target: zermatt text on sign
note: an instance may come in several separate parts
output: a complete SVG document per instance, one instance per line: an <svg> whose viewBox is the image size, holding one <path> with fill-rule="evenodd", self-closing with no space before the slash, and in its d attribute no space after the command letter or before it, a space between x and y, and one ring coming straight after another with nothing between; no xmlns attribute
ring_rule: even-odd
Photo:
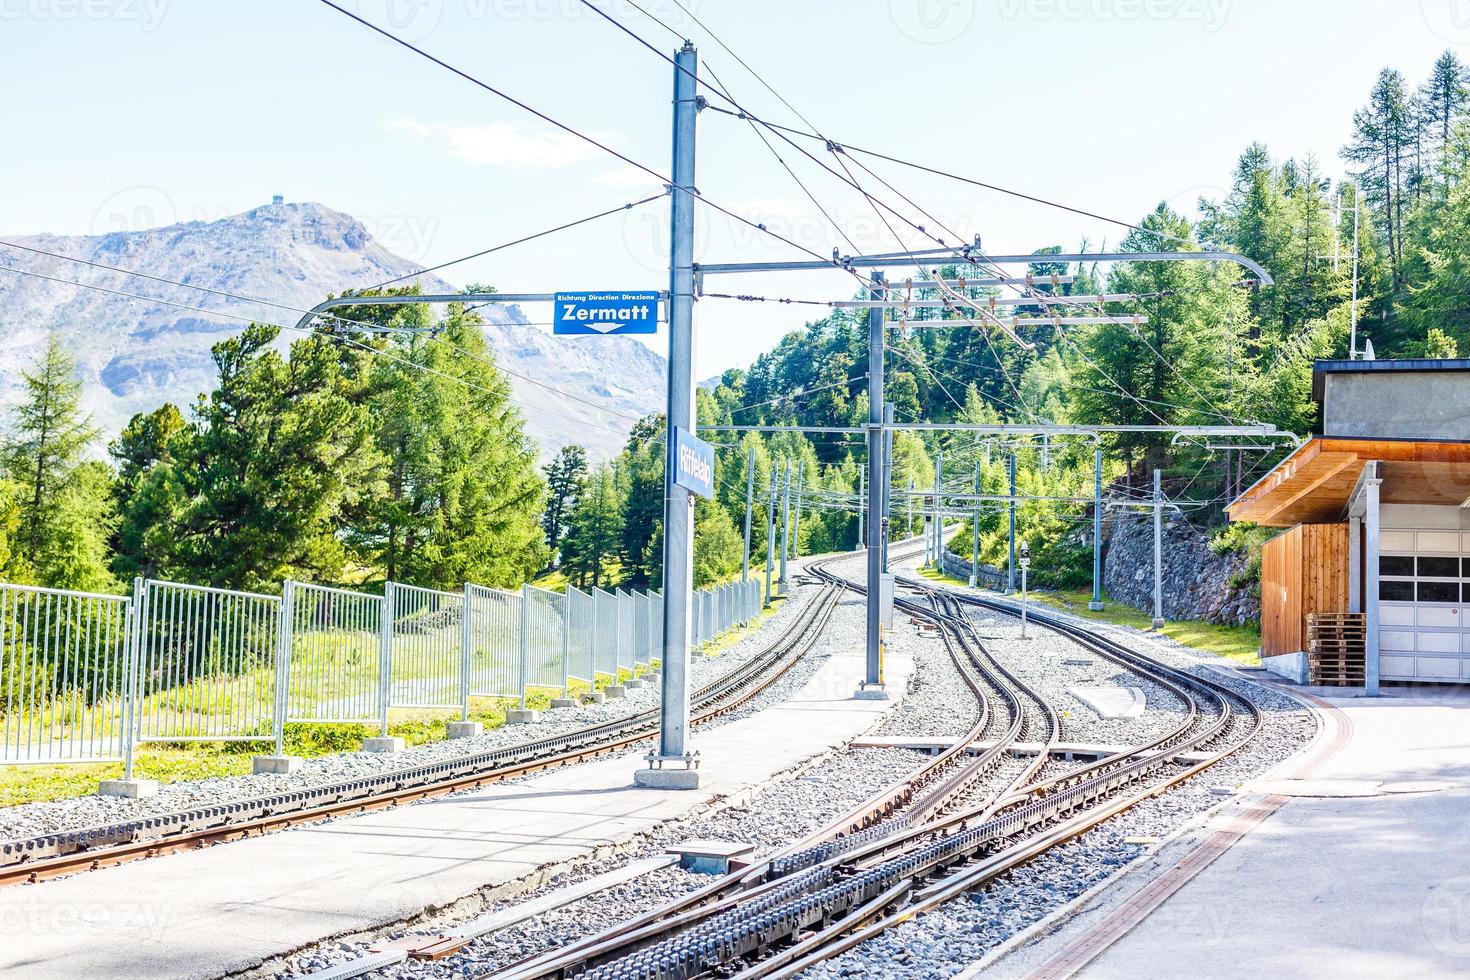
<svg viewBox="0 0 1470 980"><path fill-rule="evenodd" d="M554 295L554 334L650 334L657 332L658 314L658 293L651 291L614 291L590 292L559 292Z"/></svg>

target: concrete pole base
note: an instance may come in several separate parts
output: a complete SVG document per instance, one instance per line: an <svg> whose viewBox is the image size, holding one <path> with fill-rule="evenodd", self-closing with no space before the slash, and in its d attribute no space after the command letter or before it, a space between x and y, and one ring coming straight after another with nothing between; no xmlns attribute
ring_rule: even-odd
<svg viewBox="0 0 1470 980"><path fill-rule="evenodd" d="M626 688L622 685L609 685L604 688L602 692L605 696L609 700L622 698L626 696Z"/></svg>
<svg viewBox="0 0 1470 980"><path fill-rule="evenodd" d="M642 679L649 684L656 684L660 682L661 678L661 670L652 670L644 675Z"/></svg>
<svg viewBox="0 0 1470 980"><path fill-rule="evenodd" d="M1089 601L1088 606L1089 610L1096 612L1103 611L1106 605L1101 601L1093 601Z"/></svg>
<svg viewBox="0 0 1470 980"><path fill-rule="evenodd" d="M584 703L593 704L601 704L605 702L606 698L605 694L599 690L586 694Z"/></svg>
<svg viewBox="0 0 1470 980"><path fill-rule="evenodd" d="M853 699L860 700L889 700L889 695L885 688L881 685L862 685L853 693Z"/></svg>
<svg viewBox="0 0 1470 980"><path fill-rule="evenodd" d="M252 760L252 774L288 774L298 771L304 765L304 758L297 756L284 755L256 756Z"/></svg>
<svg viewBox="0 0 1470 980"><path fill-rule="evenodd" d="M455 739L475 737L482 735L484 730L483 723L474 721L451 721L446 723L446 736L450 739Z"/></svg>
<svg viewBox="0 0 1470 980"><path fill-rule="evenodd" d="M627 690L631 690L642 689L645 685L643 680L635 678L628 681L623 685Z"/></svg>
<svg viewBox="0 0 1470 980"><path fill-rule="evenodd" d="M140 799L156 796L160 785L156 780L140 779L109 779L100 781L97 795L133 799Z"/></svg>
<svg viewBox="0 0 1470 980"><path fill-rule="evenodd" d="M701 770L689 768L645 768L636 771L634 781L636 786L659 789L674 790L690 790L699 788L701 780Z"/></svg>
<svg viewBox="0 0 1470 980"><path fill-rule="evenodd" d="M1161 618L1153 618L1151 629L1156 631L1162 629L1165 625L1165 620Z"/></svg>
<svg viewBox="0 0 1470 980"><path fill-rule="evenodd" d="M553 709L571 708L576 706L577 702L571 698L552 698L549 706Z"/></svg>
<svg viewBox="0 0 1470 980"><path fill-rule="evenodd" d="M366 753L385 754L395 754L403 751L405 747L404 739L400 737L388 736L380 736L364 739L361 751Z"/></svg>
<svg viewBox="0 0 1470 980"><path fill-rule="evenodd" d="M506 725L512 725L533 724L540 721L540 712L533 709L513 709L507 712L506 721Z"/></svg>

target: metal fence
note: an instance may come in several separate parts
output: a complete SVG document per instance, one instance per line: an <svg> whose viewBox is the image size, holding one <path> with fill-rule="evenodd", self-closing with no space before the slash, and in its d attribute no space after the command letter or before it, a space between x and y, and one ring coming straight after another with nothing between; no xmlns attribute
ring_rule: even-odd
<svg viewBox="0 0 1470 980"><path fill-rule="evenodd" d="M106 761L118 757L125 709L123 696L133 674L130 663L133 602L128 597L44 589L0 584L0 708L0 762Z"/></svg>
<svg viewBox="0 0 1470 980"><path fill-rule="evenodd" d="M663 594L656 591L548 591L527 585L517 593L470 584L457 593L389 582L381 595L295 581L284 582L281 596L139 578L131 595L107 595L0 583L0 763L125 760L131 776L133 747L146 742L273 741L282 752L287 722L375 724L386 733L390 708L456 710L467 719L471 696L524 698L529 688L565 693L574 682L589 684L655 665L663 655ZM691 622L692 645L700 647L731 627L749 622L760 608L760 584L750 581L696 591Z"/></svg>
<svg viewBox="0 0 1470 980"><path fill-rule="evenodd" d="M256 740L273 732L275 679L281 597L150 579L142 584L137 612L135 686L139 709L133 713L132 742Z"/></svg>

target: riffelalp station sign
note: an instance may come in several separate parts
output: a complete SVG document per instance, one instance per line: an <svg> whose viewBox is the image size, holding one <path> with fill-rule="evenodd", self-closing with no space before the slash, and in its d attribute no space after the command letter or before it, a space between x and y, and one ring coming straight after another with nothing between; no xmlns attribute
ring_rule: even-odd
<svg viewBox="0 0 1470 980"><path fill-rule="evenodd" d="M575 335L656 334L659 315L659 294L655 291L614 291L556 292L554 296L554 333Z"/></svg>
<svg viewBox="0 0 1470 980"><path fill-rule="evenodd" d="M679 427L675 427L675 483L698 495L711 499L714 495L715 451L713 446Z"/></svg>

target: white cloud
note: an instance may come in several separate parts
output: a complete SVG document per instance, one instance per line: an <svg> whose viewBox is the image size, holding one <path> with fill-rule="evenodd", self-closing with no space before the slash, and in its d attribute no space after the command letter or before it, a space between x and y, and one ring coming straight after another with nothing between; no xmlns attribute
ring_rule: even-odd
<svg viewBox="0 0 1470 980"><path fill-rule="evenodd" d="M386 124L386 128L432 144L471 165L531 168L553 168L566 166L602 156L602 152L582 139L554 130L548 131L504 123L493 123L478 125L459 125L444 123L424 123L413 120L398 120Z"/></svg>

